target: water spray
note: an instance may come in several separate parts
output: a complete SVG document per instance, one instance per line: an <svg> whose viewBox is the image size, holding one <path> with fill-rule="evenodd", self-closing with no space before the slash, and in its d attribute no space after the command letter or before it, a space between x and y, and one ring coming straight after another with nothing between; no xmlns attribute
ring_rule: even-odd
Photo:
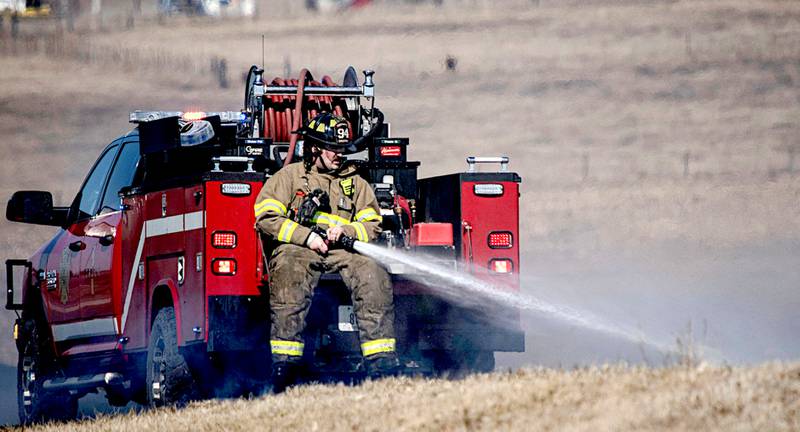
<svg viewBox="0 0 800 432"><path fill-rule="evenodd" d="M510 310L531 311L553 319L618 338L637 344L644 344L666 354L680 354L673 343L653 339L634 329L613 323L587 312L577 310L566 306L553 304L531 296L507 290L470 275L436 263L431 257L415 256L408 253L358 241L352 241L350 248L364 255L369 256L384 264L399 263L414 270L405 275L410 279L425 285L430 292L461 306L490 314L493 321L502 324L510 325L515 318L506 312Z"/></svg>

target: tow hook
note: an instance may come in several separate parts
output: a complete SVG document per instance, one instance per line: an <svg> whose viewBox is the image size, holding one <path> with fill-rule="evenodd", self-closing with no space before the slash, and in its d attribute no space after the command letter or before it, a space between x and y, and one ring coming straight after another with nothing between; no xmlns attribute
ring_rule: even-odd
<svg viewBox="0 0 800 432"><path fill-rule="evenodd" d="M161 389L160 382L156 381L152 383L152 393L153 399L160 400L161 398Z"/></svg>

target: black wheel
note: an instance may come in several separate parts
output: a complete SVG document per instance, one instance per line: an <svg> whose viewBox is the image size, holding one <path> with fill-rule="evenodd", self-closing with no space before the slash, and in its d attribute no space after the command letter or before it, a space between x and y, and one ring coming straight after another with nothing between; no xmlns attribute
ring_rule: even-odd
<svg viewBox="0 0 800 432"><path fill-rule="evenodd" d="M491 351L433 351L429 356L433 364L433 368L436 374L459 378L472 373L487 373L494 370L495 364L494 353Z"/></svg>
<svg viewBox="0 0 800 432"><path fill-rule="evenodd" d="M20 337L23 341L19 346L19 352L17 374L18 413L21 424L29 424L52 420L59 421L74 419L77 415L78 405L77 398L67 393L52 393L44 391L42 384L51 373L48 373L49 366L52 362L52 356L48 355L50 351L48 341L44 340L40 326L34 320L19 320Z"/></svg>
<svg viewBox="0 0 800 432"><path fill-rule="evenodd" d="M186 360L177 347L176 322L174 308L166 307L159 310L153 323L151 333L147 356L147 373L146 377L148 405L152 407L169 406L182 406L191 401L199 398L198 385Z"/></svg>

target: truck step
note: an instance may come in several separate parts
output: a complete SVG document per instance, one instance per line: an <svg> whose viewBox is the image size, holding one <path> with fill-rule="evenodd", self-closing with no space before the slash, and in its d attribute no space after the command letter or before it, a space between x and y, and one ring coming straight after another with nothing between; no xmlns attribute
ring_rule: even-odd
<svg viewBox="0 0 800 432"><path fill-rule="evenodd" d="M58 391L81 390L91 389L99 387L104 387L122 385L123 379L122 374L114 372L108 372L92 375L87 375L68 377L55 378L46 380L43 384L43 389L49 391Z"/></svg>

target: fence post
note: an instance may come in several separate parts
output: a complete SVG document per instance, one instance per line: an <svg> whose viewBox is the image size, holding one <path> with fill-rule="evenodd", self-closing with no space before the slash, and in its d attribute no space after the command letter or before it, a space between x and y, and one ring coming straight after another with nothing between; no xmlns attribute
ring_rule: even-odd
<svg viewBox="0 0 800 432"><path fill-rule="evenodd" d="M683 163L683 176L684 178L688 178L690 173L689 169L690 157L690 153L687 149L687 151L685 151L682 157Z"/></svg>
<svg viewBox="0 0 800 432"><path fill-rule="evenodd" d="M588 179L589 175L590 165L590 159L588 153L584 153L582 156L582 181L584 182Z"/></svg>
<svg viewBox="0 0 800 432"><path fill-rule="evenodd" d="M19 35L19 18L16 12L11 17L11 35L13 39L16 39Z"/></svg>
<svg viewBox="0 0 800 432"><path fill-rule="evenodd" d="M98 31L102 30L103 26L102 19L102 0L91 0L90 9L91 17L92 15L93 25L95 26L95 30Z"/></svg>
<svg viewBox="0 0 800 432"><path fill-rule="evenodd" d="M222 58L219 62L218 73L217 75L220 88L228 88L227 69L227 63L226 59Z"/></svg>
<svg viewBox="0 0 800 432"><path fill-rule="evenodd" d="M692 43L691 32L687 31L684 36L685 53L690 60L692 59Z"/></svg>
<svg viewBox="0 0 800 432"><path fill-rule="evenodd" d="M227 69L227 62L225 58L212 57L211 60L210 68L212 76L216 79L220 88L228 88Z"/></svg>
<svg viewBox="0 0 800 432"><path fill-rule="evenodd" d="M75 28L75 14L77 7L77 0L66 0L67 5L66 16L66 24L68 33L74 32Z"/></svg>

